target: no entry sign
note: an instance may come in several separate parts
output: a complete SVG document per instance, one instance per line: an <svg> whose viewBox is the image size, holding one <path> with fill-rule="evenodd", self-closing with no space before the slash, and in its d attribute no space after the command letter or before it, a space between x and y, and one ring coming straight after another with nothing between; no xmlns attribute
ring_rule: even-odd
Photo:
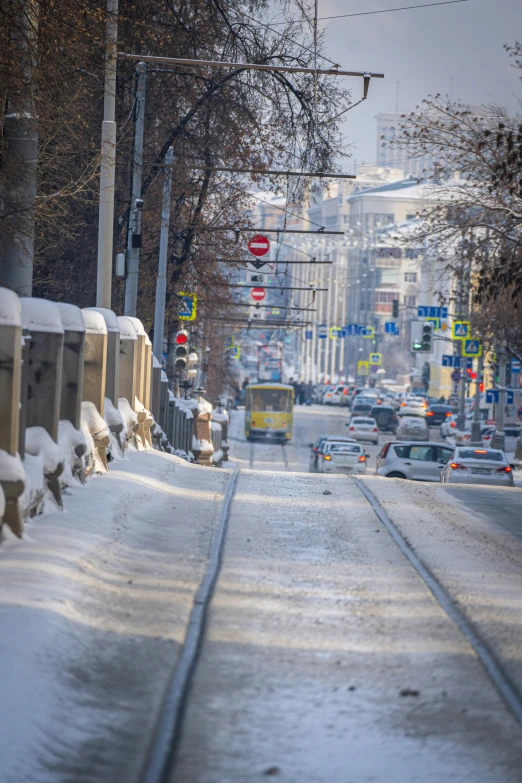
<svg viewBox="0 0 522 783"><path fill-rule="evenodd" d="M266 291L264 288L258 287L254 287L256 288L251 289L251 298L255 301L260 302L264 300L266 296Z"/></svg>
<svg viewBox="0 0 522 783"><path fill-rule="evenodd" d="M251 254L257 257L263 256L267 254L270 248L270 244L269 240L266 236L259 234L255 234L248 242L248 249Z"/></svg>

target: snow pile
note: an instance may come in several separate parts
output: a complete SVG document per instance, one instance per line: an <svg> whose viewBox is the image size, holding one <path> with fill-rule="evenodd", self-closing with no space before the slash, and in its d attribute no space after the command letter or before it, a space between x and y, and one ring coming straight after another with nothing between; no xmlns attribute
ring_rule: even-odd
<svg viewBox="0 0 522 783"><path fill-rule="evenodd" d="M6 288L0 287L0 325L7 326L21 326L22 322L21 317L21 307L20 300L14 292Z"/></svg>
<svg viewBox="0 0 522 783"><path fill-rule="evenodd" d="M137 318L129 316L124 317L129 320L133 325L135 330L135 334L142 336L147 336L143 325L141 321Z"/></svg>
<svg viewBox="0 0 522 783"><path fill-rule="evenodd" d="M208 413L212 413L212 407L211 403L204 399L200 401L194 399L182 400L183 405L191 411L196 412L196 416L201 414Z"/></svg>
<svg viewBox="0 0 522 783"><path fill-rule="evenodd" d="M224 455L223 451L220 449L218 450L213 452L211 459L214 464L220 464L223 460Z"/></svg>
<svg viewBox="0 0 522 783"><path fill-rule="evenodd" d="M75 485L79 479L82 484L85 480L85 472L83 460L87 452L87 445L85 436L82 430L77 430L69 420L60 420L59 425L58 442L58 446L61 453L65 458L64 472L61 478L62 484L70 487Z"/></svg>
<svg viewBox="0 0 522 783"><path fill-rule="evenodd" d="M115 313L111 310L107 308L97 307L93 307L89 308L85 308L85 310L90 310L101 314L104 320L106 326L107 332L120 332L119 320Z"/></svg>
<svg viewBox="0 0 522 783"><path fill-rule="evenodd" d="M129 317L125 316L121 316L117 318L120 332L120 339L132 340L137 341L137 335L136 328L133 323L133 319Z"/></svg>
<svg viewBox="0 0 522 783"><path fill-rule="evenodd" d="M186 415L189 419L194 417L193 413L190 407L185 404L190 401L186 400L182 400L178 398L175 398L175 403L177 407L184 411Z"/></svg>
<svg viewBox="0 0 522 783"><path fill-rule="evenodd" d="M43 458L43 466L45 474L50 474L55 472L63 461L62 453L59 447L44 428L39 426L26 428L25 439L25 448L27 453L33 456L37 456L41 455Z"/></svg>
<svg viewBox="0 0 522 783"><path fill-rule="evenodd" d="M36 501L36 507L43 506L40 496L42 483L49 489L57 505L62 508L61 490L59 480L63 472L65 461L60 448L43 427L35 426L26 429L25 438L26 464L30 456L37 458L30 467L31 477L26 488L30 491L25 499L29 501L28 507L24 505L25 512L31 515L38 512L33 508ZM47 499L44 492L43 503Z"/></svg>
<svg viewBox="0 0 522 783"><path fill-rule="evenodd" d="M114 455L119 455L123 457L125 448L126 448L128 439L126 426L122 415L109 398L105 397L104 402L104 417L109 427L111 442L111 453Z"/></svg>
<svg viewBox="0 0 522 783"><path fill-rule="evenodd" d="M82 312L80 308L71 304L61 302L57 302L56 305L59 311L63 328L67 331L84 332L85 328Z"/></svg>
<svg viewBox="0 0 522 783"><path fill-rule="evenodd" d="M121 415L124 426L124 431L127 443L131 443L137 450L138 446L136 436L138 429L138 419L137 415L126 398L119 398L118 403L118 411Z"/></svg>
<svg viewBox="0 0 522 783"><path fill-rule="evenodd" d="M210 422L211 426L211 430L214 431L218 432L222 432L222 425L218 422L213 420Z"/></svg>
<svg viewBox="0 0 522 783"><path fill-rule="evenodd" d="M107 457L107 448L110 444L110 433L106 423L92 402L83 401L81 413L81 428L85 437L88 449L86 462L87 472L102 472L108 470Z"/></svg>
<svg viewBox="0 0 522 783"><path fill-rule="evenodd" d="M25 472L25 487L20 499L21 507L25 518L34 516L42 513L44 509L46 484L44 474L44 459L43 455L33 456L26 452L23 464Z"/></svg>
<svg viewBox="0 0 522 783"><path fill-rule="evenodd" d="M37 298L23 297L20 301L23 326L30 331L63 334L63 328L59 309L55 303L42 299Z"/></svg>
<svg viewBox="0 0 522 783"><path fill-rule="evenodd" d="M25 481L25 474L22 462L18 454L14 456L9 455L6 451L0 449L0 481L12 482L21 481Z"/></svg>
<svg viewBox="0 0 522 783"><path fill-rule="evenodd" d="M82 314L85 326L86 333L91 334L107 334L107 329L104 317L100 312L87 308L82 310Z"/></svg>
<svg viewBox="0 0 522 783"><path fill-rule="evenodd" d="M230 419L229 416L228 412L226 410L220 411L213 410L212 413L212 420L216 422L227 423L228 423Z"/></svg>

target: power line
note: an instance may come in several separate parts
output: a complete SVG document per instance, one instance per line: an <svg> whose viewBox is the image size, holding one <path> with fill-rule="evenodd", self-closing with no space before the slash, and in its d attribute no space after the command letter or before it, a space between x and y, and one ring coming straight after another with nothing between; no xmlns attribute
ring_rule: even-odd
<svg viewBox="0 0 522 783"><path fill-rule="evenodd" d="M470 0L443 0L439 2L402 7L384 9L372 11L361 12L323 17L319 17L318 21L362 16L365 15L372 15L392 12L439 6L467 2ZM296 20L296 23L302 23L306 20ZM284 24L284 22L276 23L277 25Z"/></svg>

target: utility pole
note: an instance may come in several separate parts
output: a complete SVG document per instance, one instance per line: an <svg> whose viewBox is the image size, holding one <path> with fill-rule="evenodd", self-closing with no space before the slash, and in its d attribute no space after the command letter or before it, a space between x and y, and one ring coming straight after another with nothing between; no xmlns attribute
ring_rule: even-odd
<svg viewBox="0 0 522 783"><path fill-rule="evenodd" d="M467 320L469 313L469 292L471 263L470 261L466 270L465 237L463 233L462 243L461 262L461 274L459 298L459 317L463 320ZM461 373L459 397L459 411L456 424L458 432L463 432L465 428L465 410L466 390L467 374L464 367L464 345L462 340L459 340L460 345L461 369Z"/></svg>
<svg viewBox="0 0 522 783"><path fill-rule="evenodd" d="M4 117L5 141L5 152L3 166L6 173L6 186L0 202L0 212L4 220L4 234L0 246L0 284L9 287L20 295L31 296L33 277L36 185L38 142L35 120L33 71L36 65L36 50L38 37L39 3L35 0L18 0L11 37L14 59L19 80L18 86L10 90L8 96L7 111Z"/></svg>
<svg viewBox="0 0 522 783"><path fill-rule="evenodd" d="M164 332L166 289L167 258L170 215L170 209L172 174L172 168L165 168L164 173L163 198L161 221L161 227L158 272L156 289L153 352L157 360L162 364ZM172 163L173 157L173 148L169 147L166 156L166 162Z"/></svg>
<svg viewBox="0 0 522 783"><path fill-rule="evenodd" d="M498 352L498 379L499 401L497 405L496 426L496 431L493 440L492 447L496 449L504 450L505 446L505 434L504 429L505 421L506 391L506 356L501 348Z"/></svg>
<svg viewBox="0 0 522 783"><path fill-rule="evenodd" d="M135 126L132 181L131 209L129 219L127 238L127 273L125 293L124 315L136 317L137 311L139 257L141 245L141 215L143 204L141 196L145 108L146 80L146 64L139 61L136 71Z"/></svg>
<svg viewBox="0 0 522 783"><path fill-rule="evenodd" d="M116 92L117 48L118 16L118 0L107 0L106 42L104 100L104 112L102 126L100 177L99 219L96 306L111 309L112 264L114 221L114 203L116 144L116 129L115 114Z"/></svg>
<svg viewBox="0 0 522 783"><path fill-rule="evenodd" d="M482 445L482 440L480 432L481 425L480 422L480 405L481 397L480 386L482 381L484 366L484 357L482 354L478 360L477 381L475 390L474 403L473 418L471 432L471 445Z"/></svg>

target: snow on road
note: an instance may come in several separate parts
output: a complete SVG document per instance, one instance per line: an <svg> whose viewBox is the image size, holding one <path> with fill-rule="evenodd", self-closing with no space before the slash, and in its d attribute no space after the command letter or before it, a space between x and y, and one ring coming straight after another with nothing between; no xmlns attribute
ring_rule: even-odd
<svg viewBox="0 0 522 783"><path fill-rule="evenodd" d="M47 514L29 523L26 540L1 545L0 552L0 663L2 674L0 705L0 779L5 783L137 782L163 696L182 642L194 592L204 571L211 536L229 473L191 466L167 454L147 451L118 462L108 475L93 478L86 487L77 487L65 496L66 511Z"/></svg>
<svg viewBox="0 0 522 783"><path fill-rule="evenodd" d="M206 637L191 692L173 783L248 783L271 775L284 782L337 783L401 783L454 781L519 782L522 765L522 730L508 712L471 649L385 531L359 489L347 477L244 471L240 476L231 516L222 569L212 605ZM414 495L403 496L411 505Z"/></svg>

